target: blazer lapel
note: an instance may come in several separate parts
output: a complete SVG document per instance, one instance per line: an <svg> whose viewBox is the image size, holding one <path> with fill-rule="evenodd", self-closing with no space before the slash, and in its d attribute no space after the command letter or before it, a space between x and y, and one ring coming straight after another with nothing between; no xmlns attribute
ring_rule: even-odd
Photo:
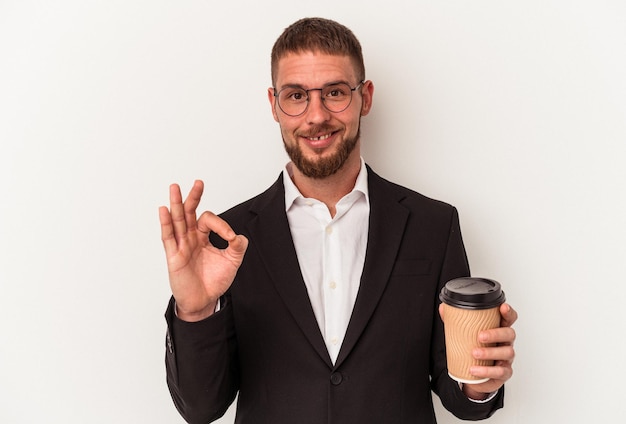
<svg viewBox="0 0 626 424"><path fill-rule="evenodd" d="M389 279L403 235L409 213L399 202L402 198L394 197L384 185L388 184L368 167L368 186L370 202L370 216L369 231L365 262L358 293L348 328L334 368L339 367L354 347L376 307Z"/></svg>
<svg viewBox="0 0 626 424"><path fill-rule="evenodd" d="M327 364L331 368L332 364L313 311L299 265L288 223L285 208L284 188L281 175L279 179L265 194L258 197L252 204L250 210L257 214L256 219L251 220L247 227L254 242L250 247L256 245L257 252L262 259L277 291L296 322L316 352Z"/></svg>

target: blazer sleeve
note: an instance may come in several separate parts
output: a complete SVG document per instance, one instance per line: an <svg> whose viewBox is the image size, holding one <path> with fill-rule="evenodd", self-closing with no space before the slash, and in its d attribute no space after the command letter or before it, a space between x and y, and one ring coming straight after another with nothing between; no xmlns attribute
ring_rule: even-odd
<svg viewBox="0 0 626 424"><path fill-rule="evenodd" d="M434 320L433 337L431 357L431 381L432 389L440 398L444 407L460 419L469 420L479 420L487 418L494 414L496 410L503 406L504 387L502 387L494 398L484 403L474 402L467 398L460 389L458 382L449 377L447 370L443 323L438 313L438 307L439 303L438 294L447 281L456 278L470 275L469 266L461 234L457 210L453 208L445 256L440 273L435 310L436 316Z"/></svg>
<svg viewBox="0 0 626 424"><path fill-rule="evenodd" d="M236 342L231 305L227 297L223 297L221 310L205 320L193 323L182 321L176 317L174 299L170 300L165 316L168 325L166 339L166 362L167 384L176 407L185 420L190 423L209 423L223 416L235 398L239 384L239 375L237 363Z"/></svg>

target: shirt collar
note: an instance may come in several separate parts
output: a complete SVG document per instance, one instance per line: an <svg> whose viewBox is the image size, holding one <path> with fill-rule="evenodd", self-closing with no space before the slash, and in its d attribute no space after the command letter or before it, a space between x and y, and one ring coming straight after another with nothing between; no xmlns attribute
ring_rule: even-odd
<svg viewBox="0 0 626 424"><path fill-rule="evenodd" d="M288 211L296 200L296 199L304 197L293 182L292 177L293 173L292 168L294 163L290 162L286 164L283 174L283 180L285 191L285 209ZM361 165L359 173L357 177L355 185L351 193L360 192L365 196L365 200L369 202L368 179L367 170L364 160L361 156Z"/></svg>

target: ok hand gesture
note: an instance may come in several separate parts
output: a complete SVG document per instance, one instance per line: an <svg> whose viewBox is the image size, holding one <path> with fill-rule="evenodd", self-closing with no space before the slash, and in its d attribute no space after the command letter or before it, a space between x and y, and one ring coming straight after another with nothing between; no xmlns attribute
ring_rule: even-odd
<svg viewBox="0 0 626 424"><path fill-rule="evenodd" d="M242 235L237 235L227 222L211 212L204 212L198 219L196 213L203 191L204 186L202 181L196 180L183 204L180 187L176 184L170 185L170 209L164 206L159 208L159 216L161 227L161 236L166 255L171 290L176 301L178 318L187 321L198 321L209 316L214 312L218 299L230 287L241 264L249 241ZM208 236L211 230L229 243L227 249L218 249L209 242Z"/></svg>

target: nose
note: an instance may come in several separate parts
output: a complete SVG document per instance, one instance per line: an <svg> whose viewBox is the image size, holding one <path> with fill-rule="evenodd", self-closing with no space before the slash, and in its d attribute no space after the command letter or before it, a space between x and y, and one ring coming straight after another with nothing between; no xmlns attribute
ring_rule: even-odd
<svg viewBox="0 0 626 424"><path fill-rule="evenodd" d="M307 106L306 116L308 123L316 124L328 121L330 118L330 112L325 106L322 99L322 95L321 90L312 90L309 94L308 107ZM312 93L312 91L316 91L318 93Z"/></svg>

